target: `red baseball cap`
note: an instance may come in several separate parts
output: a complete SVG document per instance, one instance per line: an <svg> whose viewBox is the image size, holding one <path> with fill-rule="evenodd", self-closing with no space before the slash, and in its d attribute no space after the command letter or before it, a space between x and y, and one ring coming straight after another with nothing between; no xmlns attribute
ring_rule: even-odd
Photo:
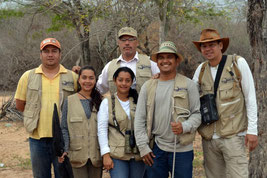
<svg viewBox="0 0 267 178"><path fill-rule="evenodd" d="M60 49L61 49L61 45L60 45L59 41L54 38L47 38L43 40L40 45L40 50L43 50L44 47L48 45L52 45Z"/></svg>

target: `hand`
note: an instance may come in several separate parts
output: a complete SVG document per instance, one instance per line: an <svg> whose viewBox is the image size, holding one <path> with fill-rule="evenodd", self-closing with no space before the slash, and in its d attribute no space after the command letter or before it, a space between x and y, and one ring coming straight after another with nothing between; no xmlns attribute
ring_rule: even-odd
<svg viewBox="0 0 267 178"><path fill-rule="evenodd" d="M258 143L258 139L257 135L255 135L247 134L245 137L245 143L246 147L249 147L249 151L252 151L257 147Z"/></svg>
<svg viewBox="0 0 267 178"><path fill-rule="evenodd" d="M114 164L111 158L109 153L107 153L103 155L103 164L105 169L108 170L112 169L114 166Z"/></svg>
<svg viewBox="0 0 267 178"><path fill-rule="evenodd" d="M153 74L152 79L158 79L160 77L160 73L158 73L154 75Z"/></svg>
<svg viewBox="0 0 267 178"><path fill-rule="evenodd" d="M145 164L151 166L152 166L154 162L153 159L153 158L157 157L152 153L154 152L151 152L149 153L142 157L144 158L142 159Z"/></svg>
<svg viewBox="0 0 267 178"><path fill-rule="evenodd" d="M64 157L69 153L65 152L64 152L61 157L58 157L58 161L59 163L63 163L65 158Z"/></svg>
<svg viewBox="0 0 267 178"><path fill-rule="evenodd" d="M80 66L73 66L72 69L72 71L76 73L77 74L78 74L81 68Z"/></svg>
<svg viewBox="0 0 267 178"><path fill-rule="evenodd" d="M182 124L181 122L171 122L171 124L172 130L174 134L178 135L183 133L183 129Z"/></svg>

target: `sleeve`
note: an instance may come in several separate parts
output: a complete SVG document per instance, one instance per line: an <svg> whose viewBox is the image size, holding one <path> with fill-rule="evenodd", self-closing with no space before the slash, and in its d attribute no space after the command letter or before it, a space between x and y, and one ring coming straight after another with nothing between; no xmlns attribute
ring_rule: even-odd
<svg viewBox="0 0 267 178"><path fill-rule="evenodd" d="M101 156L103 156L105 154L110 152L110 150L108 142L108 121L109 117L108 108L108 100L106 97L101 103L97 116L98 118L98 139L100 147Z"/></svg>
<svg viewBox="0 0 267 178"><path fill-rule="evenodd" d="M28 71L24 73L21 77L18 83L16 91L15 96L14 98L17 99L24 101L26 101L27 88L28 84L28 78L30 71Z"/></svg>
<svg viewBox="0 0 267 178"><path fill-rule="evenodd" d="M78 75L74 72L72 71L73 78L74 84L74 90L77 91L78 87L77 81L78 79Z"/></svg>
<svg viewBox="0 0 267 178"><path fill-rule="evenodd" d="M195 83L189 79L188 80L188 92L190 109L190 113L191 113L187 121L182 122L183 132L183 133L187 133L196 131L199 126L200 126L201 122L200 106L199 93L197 87Z"/></svg>
<svg viewBox="0 0 267 178"><path fill-rule="evenodd" d="M242 58L238 58L237 62L239 70L240 70L242 79L241 80L242 91L244 96L246 107L247 112L248 124L247 134L257 135L258 134L257 127L257 123L258 119L257 114L257 108L256 95L254 82L252 74L248 65L245 59L241 57Z"/></svg>
<svg viewBox="0 0 267 178"><path fill-rule="evenodd" d="M70 140L67 121L68 106L68 102L67 97L64 101L62 109L61 127L61 129L64 141L64 151L67 152L69 151L69 146Z"/></svg>
<svg viewBox="0 0 267 178"><path fill-rule="evenodd" d="M153 62L155 61L150 60L151 65L151 69L152 75L154 75L160 73L160 71L157 65L157 63Z"/></svg>
<svg viewBox="0 0 267 178"><path fill-rule="evenodd" d="M103 69L101 74L99 76L97 83L97 87L102 95L109 91L108 76L108 69L111 62L110 60L110 62L106 64L106 65Z"/></svg>
<svg viewBox="0 0 267 178"><path fill-rule="evenodd" d="M198 87L198 81L200 73L201 68L203 64L202 62L197 68L192 79L197 85Z"/></svg>
<svg viewBox="0 0 267 178"><path fill-rule="evenodd" d="M147 95L147 91L146 93L147 87L146 89L147 81L141 88L139 96L135 115L134 126L134 130L136 141L136 143L138 147L140 152L140 156L142 157L152 151L149 146L149 139L146 130L146 122L147 114L146 107Z"/></svg>

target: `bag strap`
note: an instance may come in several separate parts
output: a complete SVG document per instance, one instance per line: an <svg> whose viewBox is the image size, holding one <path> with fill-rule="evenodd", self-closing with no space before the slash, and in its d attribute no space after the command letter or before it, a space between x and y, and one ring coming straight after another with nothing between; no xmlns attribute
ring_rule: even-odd
<svg viewBox="0 0 267 178"><path fill-rule="evenodd" d="M225 55L223 55L221 61L220 61L218 69L216 75L214 85L214 97L216 98L218 86L219 86L219 83L221 76L226 60L227 56Z"/></svg>
<svg viewBox="0 0 267 178"><path fill-rule="evenodd" d="M233 56L233 66L237 79L239 83L240 88L242 89L241 81L242 77L242 76L237 64L237 59L238 61L239 55L238 57L235 53Z"/></svg>
<svg viewBox="0 0 267 178"><path fill-rule="evenodd" d="M203 63L200 71L198 83L199 83L199 87L201 85L203 74L204 76L205 67L207 66L208 62L209 61L207 61Z"/></svg>
<svg viewBox="0 0 267 178"><path fill-rule="evenodd" d="M112 117L114 125L109 124L109 126L113 127L114 128L123 136L125 136L120 129L120 127L117 121L115 114L115 97L113 93L111 96L112 111Z"/></svg>

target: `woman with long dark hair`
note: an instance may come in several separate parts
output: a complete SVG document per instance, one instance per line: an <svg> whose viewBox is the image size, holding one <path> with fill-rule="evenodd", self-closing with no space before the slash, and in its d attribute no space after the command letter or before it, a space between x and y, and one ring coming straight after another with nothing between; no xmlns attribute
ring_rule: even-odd
<svg viewBox="0 0 267 178"><path fill-rule="evenodd" d="M139 152L135 143L134 132L133 134L134 126L134 118L138 95L136 90L131 88L131 86L135 78L133 71L127 67L122 67L117 69L113 76L113 80L116 86L117 92L113 95L104 99L101 104L98 114L98 137L100 146L101 154L103 158L103 165L106 170L109 170L111 178L142 178L144 173L145 167L144 163L140 159Z"/></svg>
<svg viewBox="0 0 267 178"><path fill-rule="evenodd" d="M97 137L97 113L99 109L102 98L96 87L96 76L94 68L87 66L81 68L78 74L78 90L75 94L68 96L64 103L62 111L62 115L61 126L65 145L64 150L63 156L59 158L59 162L63 162L65 154L69 157L73 170L74 177L81 178L90 178L88 177L101 178L102 176L102 164Z"/></svg>

